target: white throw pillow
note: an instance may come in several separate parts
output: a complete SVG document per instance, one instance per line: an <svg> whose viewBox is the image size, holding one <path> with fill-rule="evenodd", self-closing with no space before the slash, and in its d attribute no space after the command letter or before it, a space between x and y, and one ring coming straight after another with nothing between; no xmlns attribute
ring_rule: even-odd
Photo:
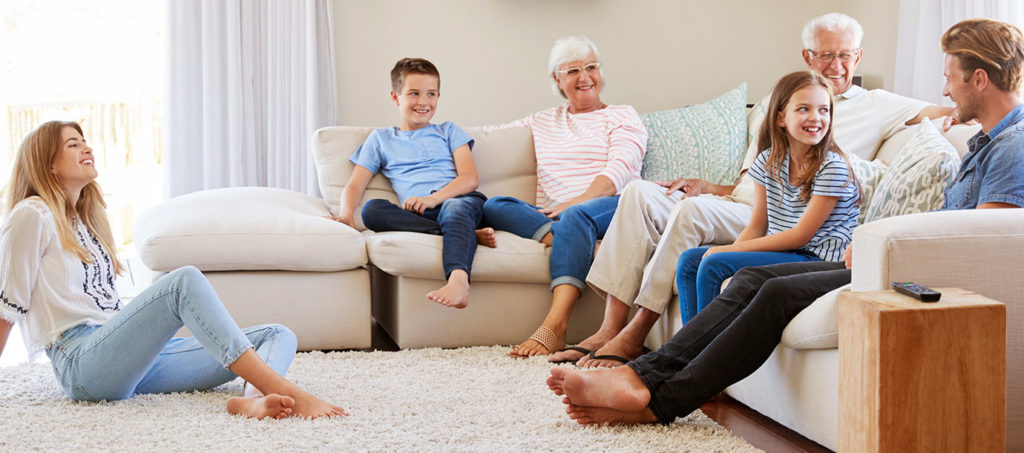
<svg viewBox="0 0 1024 453"><path fill-rule="evenodd" d="M943 204L943 190L953 179L958 171L960 160L956 150L941 134L929 120L925 120L914 126L917 130L893 161L881 179L867 208L867 214L864 221L868 222L887 217L929 211L939 209Z"/></svg>

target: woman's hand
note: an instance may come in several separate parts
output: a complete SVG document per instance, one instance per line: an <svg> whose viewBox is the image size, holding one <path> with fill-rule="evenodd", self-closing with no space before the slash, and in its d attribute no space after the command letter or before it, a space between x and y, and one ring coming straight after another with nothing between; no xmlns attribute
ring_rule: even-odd
<svg viewBox="0 0 1024 453"><path fill-rule="evenodd" d="M705 253L702 257L702 259L706 258L711 255L716 253L727 252L732 251L732 245L724 245L718 246L710 247Z"/></svg>
<svg viewBox="0 0 1024 453"><path fill-rule="evenodd" d="M422 215L425 210L434 208L442 202L436 199L432 195L425 197L409 197L403 204L403 209Z"/></svg>
<svg viewBox="0 0 1024 453"><path fill-rule="evenodd" d="M538 209L537 212L541 213L551 219L555 219L556 218L567 209L576 203L571 202L567 202L544 208Z"/></svg>
<svg viewBox="0 0 1024 453"><path fill-rule="evenodd" d="M846 268L852 268L852 260L853 256L852 241L845 250L843 256L843 260Z"/></svg>

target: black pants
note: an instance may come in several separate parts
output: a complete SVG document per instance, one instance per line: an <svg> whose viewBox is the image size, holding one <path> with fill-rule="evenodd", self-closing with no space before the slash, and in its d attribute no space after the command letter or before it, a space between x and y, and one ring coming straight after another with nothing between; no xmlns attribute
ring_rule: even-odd
<svg viewBox="0 0 1024 453"><path fill-rule="evenodd" d="M686 416L732 384L741 380L755 371L766 361L780 341L784 329L795 316L821 296L850 282L851 273L842 263L820 262L787 263L745 268L736 273L725 290L685 325L663 346L627 364L637 373L651 392L650 408L661 423L672 423L676 417Z"/></svg>

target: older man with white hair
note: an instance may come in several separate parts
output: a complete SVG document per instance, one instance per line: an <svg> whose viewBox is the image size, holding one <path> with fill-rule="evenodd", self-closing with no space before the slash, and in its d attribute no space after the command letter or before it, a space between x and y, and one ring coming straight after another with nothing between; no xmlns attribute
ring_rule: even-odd
<svg viewBox="0 0 1024 453"><path fill-rule="evenodd" d="M739 180L732 186L712 184L702 180L680 178L674 181L634 181L626 187L587 278L587 283L606 297L605 318L599 330L579 344L551 356L549 360L555 362L577 361L580 366L618 366L641 355L644 340L656 321L674 299L673 288L677 258L684 250L706 244L725 244L734 242L749 220L754 191L753 184L746 172L759 151L752 142L747 151ZM857 21L845 14L831 13L813 19L805 25L802 35L804 46L802 55L809 68L822 74L833 84L835 96L834 128L835 140L844 151L866 159L872 158L883 141L910 124L918 123L925 117L935 118L952 114L952 109L897 95L880 89L867 90L853 84L854 73L863 55L861 44L863 29ZM639 307L632 320L627 319L631 303Z"/></svg>

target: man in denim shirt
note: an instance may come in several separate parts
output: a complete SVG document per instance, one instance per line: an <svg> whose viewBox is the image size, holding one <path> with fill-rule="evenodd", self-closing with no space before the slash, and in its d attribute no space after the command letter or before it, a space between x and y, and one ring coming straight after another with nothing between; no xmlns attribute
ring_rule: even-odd
<svg viewBox="0 0 1024 453"><path fill-rule="evenodd" d="M555 394L564 396L570 417L582 424L672 423L676 417L688 415L722 390L757 370L771 355L789 321L819 297L850 282L851 252L847 249L846 263L807 262L743 268L719 296L678 331L667 344L621 367L587 373L560 367L553 368L547 382ZM946 187L944 209L1018 208L1024 205L1024 111L1019 93L1024 65L1024 36L1015 26L986 19L975 19L957 23L943 35L941 42L945 56L944 91L957 105L958 121L978 120L983 130L969 140L969 150L953 183Z"/></svg>

